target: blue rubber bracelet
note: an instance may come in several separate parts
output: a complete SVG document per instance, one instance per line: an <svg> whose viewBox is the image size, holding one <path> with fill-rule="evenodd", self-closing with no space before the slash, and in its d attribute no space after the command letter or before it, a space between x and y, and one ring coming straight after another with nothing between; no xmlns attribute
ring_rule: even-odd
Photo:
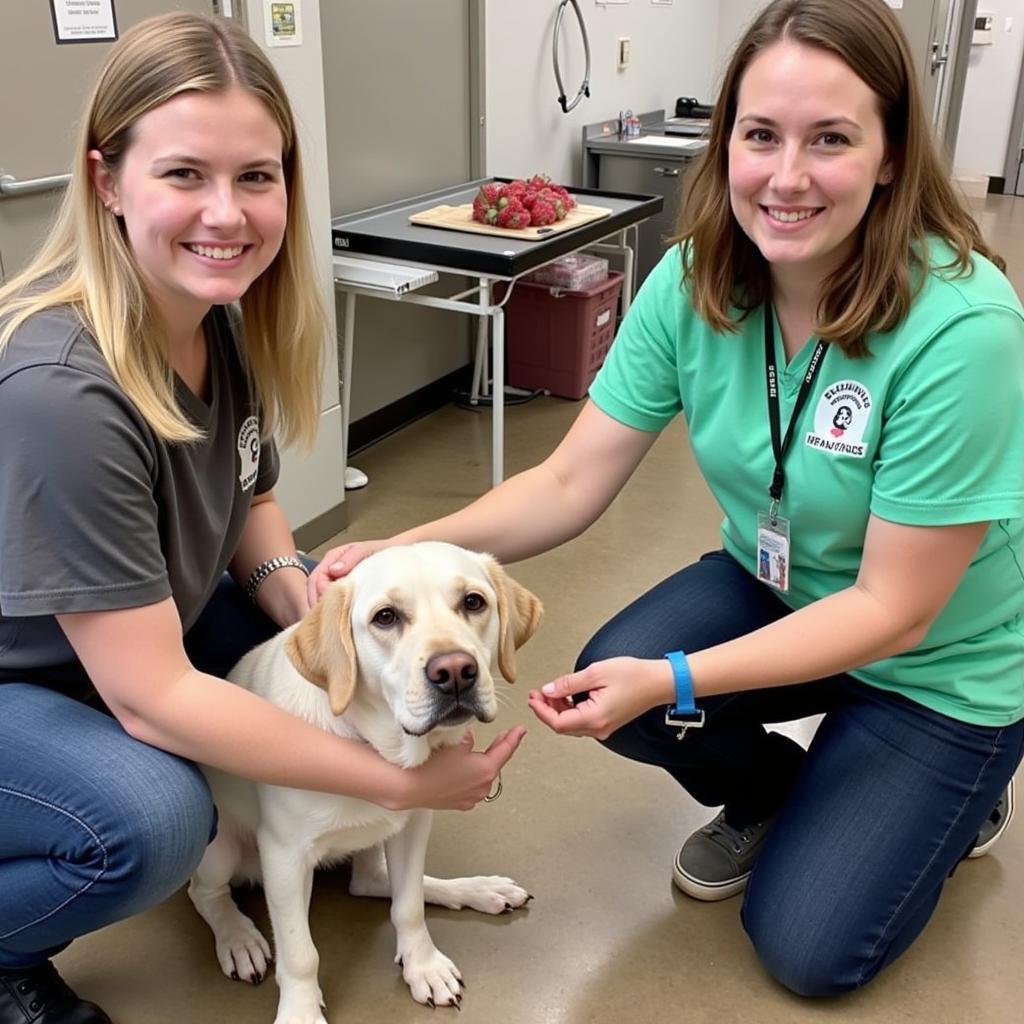
<svg viewBox="0 0 1024 1024"><path fill-rule="evenodd" d="M676 700L672 713L685 714L692 714L696 712L693 689L692 675L684 651L673 651L663 655L669 662L673 672Z"/></svg>

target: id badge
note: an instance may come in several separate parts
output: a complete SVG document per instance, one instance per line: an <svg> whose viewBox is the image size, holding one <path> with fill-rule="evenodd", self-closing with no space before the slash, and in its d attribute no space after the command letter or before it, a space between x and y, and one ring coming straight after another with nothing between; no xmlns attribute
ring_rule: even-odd
<svg viewBox="0 0 1024 1024"><path fill-rule="evenodd" d="M773 517L766 513L759 513L757 523L757 579L784 593L789 591L789 571L790 537L789 520L780 516Z"/></svg>

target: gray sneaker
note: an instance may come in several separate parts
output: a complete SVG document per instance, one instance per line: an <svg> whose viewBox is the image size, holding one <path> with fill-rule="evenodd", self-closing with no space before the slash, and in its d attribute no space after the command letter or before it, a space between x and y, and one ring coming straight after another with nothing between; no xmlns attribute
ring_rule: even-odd
<svg viewBox="0 0 1024 1024"><path fill-rule="evenodd" d="M724 810L712 821L692 834L683 845L676 858L673 868L673 882L683 893L703 901L716 901L725 899L742 891L745 887L755 861L774 819L739 829L727 824Z"/></svg>
<svg viewBox="0 0 1024 1024"><path fill-rule="evenodd" d="M973 847L967 857L973 859L986 855L1003 835L1012 819L1014 811L1014 783L1012 777L1009 784L1000 798L992 812L983 824Z"/></svg>

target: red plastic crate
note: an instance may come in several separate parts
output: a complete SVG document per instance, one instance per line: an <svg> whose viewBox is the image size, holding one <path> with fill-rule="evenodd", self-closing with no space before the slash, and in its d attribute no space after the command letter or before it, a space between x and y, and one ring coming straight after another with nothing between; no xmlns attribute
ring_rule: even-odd
<svg viewBox="0 0 1024 1024"><path fill-rule="evenodd" d="M508 384L525 389L544 389L557 396L575 399L584 397L611 345L616 329L617 309L623 274L612 271L605 280L580 291L565 291L522 281L517 283L506 307L506 343L508 358Z"/></svg>

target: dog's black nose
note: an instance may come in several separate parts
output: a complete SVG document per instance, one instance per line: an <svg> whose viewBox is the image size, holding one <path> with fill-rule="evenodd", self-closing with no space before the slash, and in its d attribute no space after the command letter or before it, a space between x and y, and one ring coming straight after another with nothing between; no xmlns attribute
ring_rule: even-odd
<svg viewBox="0 0 1024 1024"><path fill-rule="evenodd" d="M478 666L476 660L468 653L456 651L435 655L428 660L425 669L428 680L445 694L457 694L473 687L478 679Z"/></svg>

